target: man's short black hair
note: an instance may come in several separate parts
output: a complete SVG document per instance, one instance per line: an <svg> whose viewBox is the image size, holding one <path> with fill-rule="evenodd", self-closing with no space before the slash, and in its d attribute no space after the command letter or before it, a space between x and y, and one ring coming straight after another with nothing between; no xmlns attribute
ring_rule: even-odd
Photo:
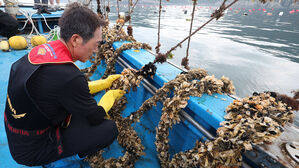
<svg viewBox="0 0 299 168"><path fill-rule="evenodd" d="M105 21L99 18L97 14L95 13L90 9L81 5L78 3L71 3L64 12L59 20L60 32L61 38L66 42L71 38L73 34L77 34L81 36L83 38L84 42L86 42L92 38L96 29L100 27L105 25Z"/></svg>

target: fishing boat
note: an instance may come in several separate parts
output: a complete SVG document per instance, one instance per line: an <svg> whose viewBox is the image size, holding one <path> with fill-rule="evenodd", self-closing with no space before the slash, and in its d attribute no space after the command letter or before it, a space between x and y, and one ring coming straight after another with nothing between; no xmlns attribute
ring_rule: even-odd
<svg viewBox="0 0 299 168"><path fill-rule="evenodd" d="M172 158L174 154L188 150L193 148L197 140L205 141L214 139L217 135L216 131L221 125L219 124L225 120L226 108L238 98L228 94L223 94L215 93L211 95L205 93L200 97L191 97L187 106L179 112L180 116L181 122L175 125L169 131L169 152ZM275 168L292 167L298 166L298 140L299 129L293 125L287 125L284 132L272 144L254 145L252 150L243 153L243 158L242 167L271 167ZM128 103L122 113L123 118L129 115L133 112L139 109L142 104L156 93L157 89L161 88L164 84L176 78L178 74L187 72L187 70L168 61L158 65L154 76L143 79L137 90L129 92L126 96ZM156 128L161 118L163 102L158 102L156 106L144 113L139 122L132 124L145 148L143 152L147 153L135 162L134 166L138 168L143 167L160 167L160 163L155 146ZM130 49L122 52L118 58L115 65L116 73L119 74L126 68L130 68L139 70L147 64L155 60L155 54L148 50L144 49ZM29 52L31 48L20 50L0 51L0 71L1 75L0 86L0 111L4 111L9 74L11 65L21 57ZM45 35L49 35L49 28L53 30L57 22L63 11L56 11L51 14L37 15L39 14L27 15L18 15L17 18L22 28L30 17L30 18L40 33ZM12 158L9 151L4 126L2 123L0 130L1 139L0 152L1 155L0 162L1 167L25 167L16 163ZM90 167L87 163L82 161L75 156L56 161L44 167L68 167L72 168L79 167ZM125 154L125 150L119 145L116 139L111 145L105 149L102 155L106 160L112 157L117 158ZM105 71L106 65L103 61L90 78L92 80L100 79ZM82 69L92 66L92 62L89 61L85 63L76 62L77 66ZM127 41L120 41L112 43L115 50L121 47L125 43L131 43ZM21 9L30 13L36 13L31 7L23 7ZM95 98L98 102L105 91L95 95ZM3 123L3 113L0 113L0 120Z"/></svg>

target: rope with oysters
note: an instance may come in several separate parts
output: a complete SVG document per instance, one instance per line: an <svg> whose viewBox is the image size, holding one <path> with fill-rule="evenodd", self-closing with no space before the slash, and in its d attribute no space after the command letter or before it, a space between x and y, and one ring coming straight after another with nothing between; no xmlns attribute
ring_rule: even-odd
<svg viewBox="0 0 299 168"><path fill-rule="evenodd" d="M155 95L144 102L142 106L135 112L125 118L121 117L121 112L124 108L126 102L125 98L121 99L111 110L111 118L116 121L120 133L118 137L118 141L126 150L125 155L117 159L113 158L105 160L101 157L102 152L95 156L89 158L88 161L92 167L133 167L135 162L144 154L144 148L139 137L131 125L139 121L143 113L149 110L159 101L163 101L163 112L158 126L156 129L156 144L158 156L161 162L161 167L193 167L197 166L210 167L214 167L222 165L231 166L240 166L242 159L241 153L251 149L251 143L256 144L264 142L270 142L275 138L279 136L285 123L292 120L293 114L286 105L272 97L267 93L258 94L252 97L246 98L241 101L235 100L227 109L228 113L225 117L226 121L221 124L224 126L217 130L218 136L215 140L204 142L197 142L194 148L185 152L176 153L170 161L168 150L168 142L169 128L180 121L178 113L180 109L186 107L189 96L200 96L204 93L221 93L225 92L230 94L234 92L234 88L231 81L224 77L220 81L212 76L207 76L207 72L201 69L197 69L179 75L173 80L165 84L162 88L158 89ZM111 89L121 89L129 91L130 89L138 86L143 77L138 71L131 69L125 69L122 73L122 77L114 83ZM174 97L168 97L171 90L174 90Z"/></svg>
<svg viewBox="0 0 299 168"><path fill-rule="evenodd" d="M152 97L144 102L141 107L126 118L121 117L121 112L124 108L127 102L125 97L120 99L111 110L111 117L116 123L120 133L117 138L120 145L126 149L124 156L117 158L112 158L105 160L101 157L102 151L96 155L88 158L89 164L93 167L133 167L135 162L144 154L144 147L141 143L140 139L132 126L133 123L137 123L145 112L151 109L159 101L164 102L162 112L161 119L156 130L156 148L162 167L193 167L197 166L210 167L216 167L221 165L232 166L240 166L242 159L241 153L251 149L251 144L258 144L264 142L269 142L280 135L285 123L291 121L293 117L293 111L283 103L277 100L266 93L259 94L251 97L245 98L241 101L235 100L227 109L228 114L225 117L226 121L222 123L223 127L221 127L217 130L218 136L214 141L197 142L194 148L184 152L177 153L170 159L168 142L169 128L180 121L178 113L181 109L187 106L187 101L191 95L200 97L203 93L213 94L214 93L226 93L231 94L235 91L231 81L224 77L220 81L212 76L208 76L206 71L201 69L191 70L187 73L178 75L175 79L165 83L163 87L157 90L156 94ZM149 76L153 76L155 72L155 66L151 63L138 71L131 69L124 69L121 78L113 83L112 89L120 89L128 91L136 89L144 77ZM121 39L127 39L127 37L115 34L119 31L116 26L110 31L104 31L106 35L106 44L102 45L100 51L106 51L103 53L99 53L93 64L99 64L99 56L103 56L107 63L112 57L116 60L119 53L113 52L112 46L113 42L111 39L118 41ZM115 60L110 63L108 67L114 67ZM174 90L174 97L169 97L171 90ZM110 70L106 71L107 76L114 71ZM133 45L127 45L130 49ZM124 45L121 50L125 50ZM104 49L111 49L109 51ZM110 41L107 37L110 37Z"/></svg>
<svg viewBox="0 0 299 168"><path fill-rule="evenodd" d="M120 133L117 139L120 145L126 149L126 152L124 156L117 159L114 158L105 160L101 157L101 151L99 154L88 159L89 162L92 167L132 167L137 159L144 154L144 147L142 146L140 138L138 138L137 134L131 125L139 121L143 113L152 108L160 100L166 100L165 102L169 102L168 100L174 100L171 105L164 103L164 109L171 109L171 106L178 106L177 109L182 108L187 105L188 94L192 92L198 94L199 95L205 92L214 93L220 93L226 90L232 93L233 87L230 81L226 78L219 80L216 79L212 76L207 76L206 71L199 69L195 70L192 70L185 74L178 75L174 80L170 81L157 91L155 95L144 102L142 106L135 112L125 118L121 118L121 109L123 109L126 101L125 98L121 99L111 110L111 117L117 124ZM130 69L126 69L122 72L123 76L113 84L112 89L117 89L129 90L139 85L140 81L144 78L141 74L145 74L142 70L149 69L145 66L139 71ZM181 84L185 89L185 94L187 94L184 98L185 101L180 101L176 96L172 98L167 98L172 89L177 90ZM174 111L177 112L169 115L179 122L178 111ZM164 144L163 140L157 138L156 144ZM166 134L168 129L164 129L159 133ZM189 86L188 82L193 85L193 89L189 90ZM200 81L194 80L190 81L193 78L202 80ZM159 128L168 127L166 126L161 126L159 123ZM157 151L162 150L157 145ZM198 90L198 92L194 92L192 91ZM161 121L165 121L164 117ZM146 73L148 75L152 75L153 73L150 74ZM153 69L149 70L153 72ZM175 103L179 102L179 104Z"/></svg>
<svg viewBox="0 0 299 168"><path fill-rule="evenodd" d="M131 36L127 36L125 32L123 30L121 26L121 24L116 24L109 32L109 30L108 26L104 27L103 30L103 35L105 40L104 44L100 45L99 50L99 51L96 55L96 56L91 58L90 61L92 63L91 67L86 68L81 70L81 72L85 73L86 78L89 80L89 78L93 75L99 64L101 64L101 60L104 59L107 65L106 68L105 72L102 78L105 78L112 74L115 74L115 62L122 51L127 50L133 48L137 49L141 49L142 48L151 50L151 48L148 44L136 42L136 40ZM132 43L128 43L124 44L119 48L114 51L113 46L112 47L114 41L132 41Z"/></svg>
<svg viewBox="0 0 299 168"><path fill-rule="evenodd" d="M144 147L141 143L141 140L132 126L132 123L137 123L145 112L152 108L159 101L164 102L160 121L156 130L156 148L160 162L162 167L194 167L198 166L207 167L234 166L240 166L242 161L242 152L252 149L252 144L259 144L265 142L270 142L280 135L285 124L292 121L294 114L289 107L285 104L271 96L270 93L264 93L258 94L240 100L235 100L227 109L226 121L220 124L223 125L217 131L217 138L211 141L201 142L197 142L194 148L184 152L177 153L170 160L169 148L168 141L169 129L175 124L180 122L179 111L183 108L187 106L187 101L191 95L200 97L203 93L213 94L214 93L226 93L231 94L235 91L231 81L224 77L220 80L208 75L206 71L198 69L196 70L191 70L185 74L180 74L173 80L165 84L162 88L158 89L155 95L143 103L141 107L126 118L121 117L121 113L127 102L125 97L121 98L110 111L111 117L116 123L120 133L117 138L120 145L126 149L125 153L122 157L118 158L103 159L101 150L97 155L92 156L87 159L91 167L134 167L134 163L144 154ZM148 45L137 43L132 37L127 36L122 29L122 25L117 25L113 28L104 30L106 43L100 46L100 52L91 61L94 65L84 70L89 78L100 63L101 59L105 59L107 66L104 76L104 78L111 74L115 73L114 66L116 59L123 50L134 48L139 49ZM131 69L124 69L122 77L114 83L111 89L120 89L130 91L131 88L136 89L144 77L149 76L153 76L156 69L152 62L138 71ZM125 44L117 51L113 52L112 42L123 40L133 41L134 44ZM174 93L174 97L169 96L172 89Z"/></svg>

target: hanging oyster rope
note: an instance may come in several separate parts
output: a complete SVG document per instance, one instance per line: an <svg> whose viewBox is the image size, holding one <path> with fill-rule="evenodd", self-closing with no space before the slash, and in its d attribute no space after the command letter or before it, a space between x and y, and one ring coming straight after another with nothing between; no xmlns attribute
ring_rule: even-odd
<svg viewBox="0 0 299 168"><path fill-rule="evenodd" d="M170 163L169 147L168 143L169 129L175 124L180 122L179 111L187 106L187 102L190 98L190 96L194 96L201 97L203 93L207 93L210 95L216 93L223 94L226 90L228 94L234 93L235 88L233 87L232 83L227 81L227 78L223 77L220 81L213 76L204 76L200 81L196 80L188 80L184 77L178 79L178 84L174 86L174 95L172 98L168 98L164 101L162 110L163 112L161 116L160 121L156 130L156 142L155 142L159 159L160 159L161 167L169 167ZM185 163L187 160L184 160ZM190 164L184 163L188 165Z"/></svg>
<svg viewBox="0 0 299 168"><path fill-rule="evenodd" d="M144 155L144 147L141 143L141 141L133 127L120 116L121 112L124 108L127 101L123 96L110 111L111 111L110 117L115 121L119 130L118 141L120 145L126 149L125 155L117 159L115 158L104 160L101 155L101 152L97 155L87 159L91 166L92 167L133 167L135 162L140 156ZM109 75L116 71L114 71L114 65L118 55L124 50L132 48L138 49L143 48L150 49L150 45L139 43L130 43L122 45L119 49L114 52L112 45L114 41L125 40L136 41L131 37L126 36L124 32L117 24L112 30L108 31L103 31L105 36L106 43L100 46L98 55L99 55L106 60L107 66L104 77ZM132 88L135 89L140 83L143 78L147 76L152 76L155 74L156 68L152 63L148 63L150 64L145 65L142 69L138 71L131 69L125 69L122 73L121 78L114 82L111 89L120 89L128 91ZM100 64L100 60L98 60L88 69L93 69L92 73L96 70L97 66ZM89 77L92 75L90 72L87 77Z"/></svg>
<svg viewBox="0 0 299 168"><path fill-rule="evenodd" d="M119 130L119 134L117 138L120 145L126 149L126 153L122 157L118 158L112 158L105 160L101 157L101 152L94 156L87 159L91 167L95 168L106 167L134 167L135 161L141 157L139 156L145 155L144 151L143 153L144 148L139 137L138 137L136 132L129 122L125 118L121 117L121 112L124 108L127 102L125 97L122 97L113 107L110 111L110 115L111 119L115 121ZM111 89L120 89L128 91L132 88L133 89L140 85L140 81L145 77L139 74L146 74L150 75L156 72L156 67L152 64L148 65L143 67L141 70L137 71L133 69L124 69L120 78L113 83ZM147 73L143 71L148 71L152 73Z"/></svg>

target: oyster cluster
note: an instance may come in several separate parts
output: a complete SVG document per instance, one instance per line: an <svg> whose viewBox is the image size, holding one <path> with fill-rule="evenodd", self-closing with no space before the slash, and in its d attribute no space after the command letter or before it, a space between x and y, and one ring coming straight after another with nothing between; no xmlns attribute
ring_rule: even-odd
<svg viewBox="0 0 299 168"><path fill-rule="evenodd" d="M137 49L142 49L140 48L147 49L151 50L151 47L147 44L145 43L133 42L131 43L127 43L123 44L120 48L116 49L112 56L107 59L106 60L106 64L107 64L105 72L102 78L105 78L112 74L115 74L115 63L119 55L125 50L132 49L132 48Z"/></svg>
<svg viewBox="0 0 299 168"><path fill-rule="evenodd" d="M152 79L154 75L155 75L157 67L151 62L149 62L149 63L143 66L141 70L137 72L137 75L140 75L144 77L149 76L150 76Z"/></svg>
<svg viewBox="0 0 299 168"><path fill-rule="evenodd" d="M154 74L155 76L156 69L157 69L155 65L150 62L151 63L147 64L144 66L139 70L138 71L134 69L124 69L121 74L123 75L116 81L114 83L113 81L112 88L117 89L125 90L126 91L130 91L131 88L134 91L136 91L136 89L139 85L142 80L146 77L149 76L153 78Z"/></svg>
<svg viewBox="0 0 299 168"><path fill-rule="evenodd" d="M213 95L211 94L216 93L223 94L221 93L235 94L235 89L231 80L230 80L226 77L223 76L221 79L222 80L219 80L212 75L213 76L207 76L203 78L200 82L200 88L201 93L208 93L206 94Z"/></svg>
<svg viewBox="0 0 299 168"><path fill-rule="evenodd" d="M288 122L292 122L294 115L290 108L284 103L270 96L270 93L260 93L240 100L236 100L226 108L227 113L225 117L226 121L221 123L222 127L217 129L217 137L214 141L197 142L194 148L185 152L181 152L173 156L171 163L166 167L194 167L198 166L205 167L234 166L238 167L241 166L242 158L242 153L246 150L252 150L252 144L260 144L266 142L271 142L280 135L283 130L283 126Z"/></svg>
<svg viewBox="0 0 299 168"><path fill-rule="evenodd" d="M235 100L232 104L227 107L227 113L228 113L225 117L226 121L220 124L224 127L222 127L217 130L218 134L226 138L236 138L240 140L239 144L240 143L245 144L245 149L250 151L251 147L250 143L256 144L260 144L264 142L271 142L280 135L283 130L283 128L287 122L291 122L294 116L294 114L291 107L289 107L284 103L270 96L270 93L261 93L254 96L244 98L242 101ZM224 135L224 132L229 132L230 130L234 130L228 134Z"/></svg>
<svg viewBox="0 0 299 168"><path fill-rule="evenodd" d="M112 88L119 89L127 91L130 91L131 88L135 91L137 87L138 87L140 83L143 78L143 76L139 76L137 75L137 71L133 69L124 69L121 74L123 75L116 81L114 83L113 81Z"/></svg>
<svg viewBox="0 0 299 168"><path fill-rule="evenodd" d="M132 36L128 36L124 30L123 28L123 24L118 23L114 25L111 29L107 28L108 30L106 34L103 34L103 37L104 41L105 41L111 45L114 43L112 42L119 41L129 41L136 42L136 41Z"/></svg>

